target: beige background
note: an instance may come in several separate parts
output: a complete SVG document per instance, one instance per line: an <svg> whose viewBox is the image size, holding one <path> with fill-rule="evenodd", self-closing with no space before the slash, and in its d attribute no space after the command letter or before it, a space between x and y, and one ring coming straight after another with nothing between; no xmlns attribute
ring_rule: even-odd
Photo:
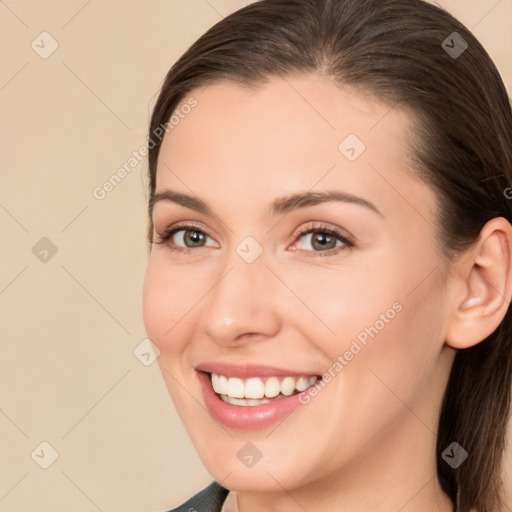
<svg viewBox="0 0 512 512"><path fill-rule="evenodd" d="M163 511L175 506L211 480L201 465L175 413L156 363L146 367L132 352L146 338L141 313L142 285L146 259L146 163L140 163L102 200L94 199L92 190L101 185L145 143L149 113L162 80L170 65L201 33L228 13L248 3L240 0L95 1L26 1L0 0L0 104L1 120L0 223L2 235L0 275L0 308L2 331L0 358L0 511ZM512 83L511 47L512 0L448 0L440 2L475 32L498 65L510 92ZM37 258L31 249L45 236L58 248L56 254L40 252ZM37 37L45 30L58 42L58 49L45 60L31 46L32 41L40 53L51 48L49 36ZM50 462L51 450L39 444L46 440L58 453L58 459L46 470L37 465Z"/></svg>

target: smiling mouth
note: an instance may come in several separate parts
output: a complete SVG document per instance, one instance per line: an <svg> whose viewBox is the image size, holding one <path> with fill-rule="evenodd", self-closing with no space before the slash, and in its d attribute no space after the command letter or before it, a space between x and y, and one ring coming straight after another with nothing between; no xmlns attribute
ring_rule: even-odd
<svg viewBox="0 0 512 512"><path fill-rule="evenodd" d="M221 400L228 404L240 406L256 406L270 403L276 400L284 399L304 391L315 384L319 380L319 376L285 376L253 377L244 379L236 377L228 377L214 373L209 373L210 382L214 391Z"/></svg>

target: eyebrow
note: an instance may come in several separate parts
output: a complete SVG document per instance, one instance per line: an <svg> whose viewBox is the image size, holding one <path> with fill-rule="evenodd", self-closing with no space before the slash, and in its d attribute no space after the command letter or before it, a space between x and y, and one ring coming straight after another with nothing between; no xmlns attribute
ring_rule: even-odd
<svg viewBox="0 0 512 512"><path fill-rule="evenodd" d="M270 215L287 214L293 210L328 202L341 202L359 205L368 208L382 217L384 217L374 204L363 198L345 192L339 191L312 192L308 191L278 198L274 200L269 210ZM213 211L202 199L167 189L153 195L149 202L149 214L152 215L154 205L158 202L163 201L168 201L196 211L206 215L216 216Z"/></svg>

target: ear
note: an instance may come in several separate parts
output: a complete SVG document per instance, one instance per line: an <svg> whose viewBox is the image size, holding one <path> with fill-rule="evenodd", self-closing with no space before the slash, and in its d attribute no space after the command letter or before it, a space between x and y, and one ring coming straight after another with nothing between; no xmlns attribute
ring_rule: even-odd
<svg viewBox="0 0 512 512"><path fill-rule="evenodd" d="M448 328L446 336L446 343L450 346L457 349L467 348L477 344L485 339L496 330L502 321L510 304L512 291L512 226L504 217L493 218L485 224L481 231L477 242L468 250L466 254L455 263L455 273L458 277L456 294L457 298L454 302L454 310Z"/></svg>

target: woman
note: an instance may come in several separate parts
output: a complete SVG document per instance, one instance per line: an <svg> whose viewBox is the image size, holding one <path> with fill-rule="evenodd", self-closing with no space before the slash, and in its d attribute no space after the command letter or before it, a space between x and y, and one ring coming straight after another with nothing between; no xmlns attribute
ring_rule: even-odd
<svg viewBox="0 0 512 512"><path fill-rule="evenodd" d="M447 12L420 0L266 0L252 4L223 19L196 41L169 71L153 111L150 133L168 132L150 146L149 240L152 244L144 284L144 319L148 335L161 352L159 363L173 401L201 459L216 481L176 511L301 511L505 511L501 471L509 409L512 368L510 299L512 294L512 178L512 115L508 96L494 64L473 35Z"/></svg>

